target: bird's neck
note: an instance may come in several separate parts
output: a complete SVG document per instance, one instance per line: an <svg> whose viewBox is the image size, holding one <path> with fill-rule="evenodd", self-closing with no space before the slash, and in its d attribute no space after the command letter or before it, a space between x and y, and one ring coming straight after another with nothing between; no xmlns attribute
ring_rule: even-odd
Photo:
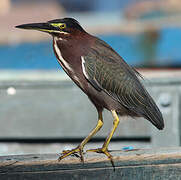
<svg viewBox="0 0 181 180"><path fill-rule="evenodd" d="M82 77L80 76L83 76L81 68L81 56L83 56L86 50L83 45L81 41L75 40L77 41L76 43L74 38L74 40L61 40L60 38L54 37L53 40L53 46L54 52L56 56L59 63L63 69L72 80L82 89L82 84L80 80Z"/></svg>
<svg viewBox="0 0 181 180"><path fill-rule="evenodd" d="M60 37L53 37L53 46L54 52L56 56L59 63L64 70L65 72L70 73L70 71L72 71L71 65L70 63L72 62L69 62L69 58L65 57L67 56L67 51L64 50L66 50L65 47L69 45L67 43L66 41L68 40L63 39Z"/></svg>
<svg viewBox="0 0 181 180"><path fill-rule="evenodd" d="M84 37L87 34L83 34L74 36L66 34L59 36L54 36L53 39L53 45L54 51L58 59L61 60L62 56L66 61L74 61L74 59L78 60L82 56L83 56L88 52L86 52L89 48L87 47L91 45L90 44L89 39ZM59 56L61 53L61 57Z"/></svg>
<svg viewBox="0 0 181 180"><path fill-rule="evenodd" d="M71 73L74 71L79 71L80 66L82 59L81 61L81 56L85 56L88 52L92 42L89 34L85 32L86 33L78 32L80 31L75 31L74 34L70 33L71 34L59 34L59 36L54 36L53 39L53 44L54 52L58 60L58 61L62 67L67 73Z"/></svg>
<svg viewBox="0 0 181 180"><path fill-rule="evenodd" d="M81 66L77 65L81 63L78 61L82 60L79 58L83 55L83 51L81 47L81 43L78 41L77 43L75 39L67 39L69 40L63 39L63 40L59 38L55 37L53 39L53 46L54 52L60 65L61 65L65 72L70 75L70 74L75 73L76 69L80 67Z"/></svg>

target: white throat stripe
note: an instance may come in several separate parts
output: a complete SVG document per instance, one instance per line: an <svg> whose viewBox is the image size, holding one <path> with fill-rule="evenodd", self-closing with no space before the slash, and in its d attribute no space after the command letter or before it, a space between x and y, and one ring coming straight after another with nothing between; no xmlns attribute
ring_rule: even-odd
<svg viewBox="0 0 181 180"><path fill-rule="evenodd" d="M54 39L54 47L57 55L60 61L60 65L61 64L65 67L63 67L66 72L66 69L70 71L72 71L72 69L65 59L63 58L60 50L58 46L57 47L57 42L55 41L59 38L55 38L57 39Z"/></svg>

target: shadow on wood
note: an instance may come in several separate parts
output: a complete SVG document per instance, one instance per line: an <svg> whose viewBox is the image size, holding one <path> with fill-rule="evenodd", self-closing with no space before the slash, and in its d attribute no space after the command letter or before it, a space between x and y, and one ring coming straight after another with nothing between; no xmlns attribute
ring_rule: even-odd
<svg viewBox="0 0 181 180"><path fill-rule="evenodd" d="M27 179L40 180L47 180L51 179L56 180L72 179L97 180L103 179L116 180L120 179L123 180L140 180L144 179L149 180L163 180L172 179L177 180L181 179L181 148L147 149L142 149L130 151L113 151L110 153L114 156L114 160L116 168L114 172L110 162L103 154L91 153L85 153L85 164L81 163L77 157L69 157L65 159L60 162L57 161L59 154L44 154L8 156L0 156L0 179L3 180L11 179L12 180L22 180Z"/></svg>

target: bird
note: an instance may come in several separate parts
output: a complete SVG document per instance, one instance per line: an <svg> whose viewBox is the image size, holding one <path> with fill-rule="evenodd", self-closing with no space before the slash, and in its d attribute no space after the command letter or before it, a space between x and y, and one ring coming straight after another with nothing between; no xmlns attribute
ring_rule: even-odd
<svg viewBox="0 0 181 180"><path fill-rule="evenodd" d="M126 116L130 116L133 118L142 117L151 122L154 126L160 130L164 129L164 121L160 111L153 99L143 85L141 81L142 76L135 68L130 66L123 59L112 47L102 40L88 33L80 24L76 19L68 17L60 19L56 19L41 23L32 23L19 25L15 27L17 28L31 30L36 30L50 34L53 38L53 49L59 64L65 72L72 80L87 96L96 108L98 115L98 119L96 125L89 134L77 147L70 150L64 150L59 158L61 160L71 155L79 155L81 161L84 162L83 151L84 153L84 147L88 142L103 126L103 117L102 113L105 108L112 113L113 119L113 126L101 148L86 150L89 152L93 152L102 153L106 155L113 165L113 157L108 149L109 144L114 133L117 128L120 121L118 117Z"/></svg>

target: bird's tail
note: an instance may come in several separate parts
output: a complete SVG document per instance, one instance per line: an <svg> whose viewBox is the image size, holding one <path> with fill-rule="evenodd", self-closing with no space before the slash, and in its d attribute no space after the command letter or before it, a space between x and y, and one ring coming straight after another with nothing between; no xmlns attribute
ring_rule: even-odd
<svg viewBox="0 0 181 180"><path fill-rule="evenodd" d="M148 106L145 107L143 111L143 114L142 115L147 119L155 126L160 130L162 130L164 127L164 121L161 113L159 109L154 101L150 95L148 99Z"/></svg>

